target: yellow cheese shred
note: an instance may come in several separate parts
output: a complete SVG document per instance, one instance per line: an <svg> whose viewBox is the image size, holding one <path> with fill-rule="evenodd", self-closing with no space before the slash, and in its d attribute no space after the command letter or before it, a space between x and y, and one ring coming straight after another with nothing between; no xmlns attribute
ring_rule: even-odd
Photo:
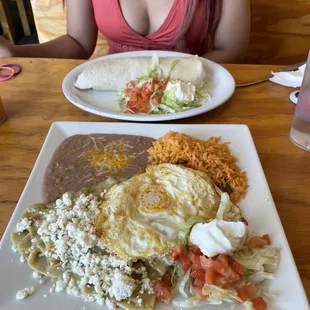
<svg viewBox="0 0 310 310"><path fill-rule="evenodd" d="M98 170L106 170L114 172L121 169L128 167L131 161L132 156L126 153L126 146L122 143L118 142L116 143L112 143L104 148L100 148L96 147L93 148L82 156L82 159L87 160L89 164Z"/></svg>

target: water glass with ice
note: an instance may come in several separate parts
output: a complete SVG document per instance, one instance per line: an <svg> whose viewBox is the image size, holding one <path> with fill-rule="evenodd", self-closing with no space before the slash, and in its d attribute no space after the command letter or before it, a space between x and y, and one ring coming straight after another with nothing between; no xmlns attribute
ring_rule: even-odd
<svg viewBox="0 0 310 310"><path fill-rule="evenodd" d="M301 87L298 97L298 101L296 107L294 116L290 132L290 137L291 141L299 147L307 151L310 151L310 50L309 52L306 67Z"/></svg>

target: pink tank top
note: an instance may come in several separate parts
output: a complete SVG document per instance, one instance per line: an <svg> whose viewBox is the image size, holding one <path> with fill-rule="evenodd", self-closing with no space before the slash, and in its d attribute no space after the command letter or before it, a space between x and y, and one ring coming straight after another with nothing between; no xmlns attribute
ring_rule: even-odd
<svg viewBox="0 0 310 310"><path fill-rule="evenodd" d="M174 42L180 25L184 18L186 9L185 5L185 1L175 0L169 13L162 25L156 31L149 35L145 36L139 34L132 29L127 23L122 14L118 0L92 0L96 22L99 30L107 39L110 47L109 54L122 52L142 50L175 50L175 46ZM185 35L186 48L183 52L202 55L213 48L211 46L203 47L200 46L201 35L205 27L203 1L199 1L193 22L190 28Z"/></svg>

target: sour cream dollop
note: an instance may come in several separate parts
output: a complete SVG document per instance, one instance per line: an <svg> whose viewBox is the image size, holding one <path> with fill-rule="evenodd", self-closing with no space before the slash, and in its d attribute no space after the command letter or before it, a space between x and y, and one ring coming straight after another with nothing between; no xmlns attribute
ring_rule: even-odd
<svg viewBox="0 0 310 310"><path fill-rule="evenodd" d="M229 222L227 221L215 219L208 223L201 223L197 224L192 228L190 236L190 242L193 244L198 246L204 255L211 257L215 256L219 254L230 254L238 249L238 248L244 241L246 235L247 227L243 222Z"/></svg>
<svg viewBox="0 0 310 310"><path fill-rule="evenodd" d="M179 80L172 80L168 82L166 89L166 91L168 91L172 89L175 89L176 91L176 97L177 101L182 102L189 102L194 100L195 99L195 95L196 87L191 83L185 83Z"/></svg>

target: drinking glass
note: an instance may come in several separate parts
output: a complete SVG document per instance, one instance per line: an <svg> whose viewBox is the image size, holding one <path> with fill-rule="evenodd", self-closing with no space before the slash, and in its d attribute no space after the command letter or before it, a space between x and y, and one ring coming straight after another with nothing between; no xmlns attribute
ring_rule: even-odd
<svg viewBox="0 0 310 310"><path fill-rule="evenodd" d="M6 118L6 114L2 103L1 96L0 98L0 125Z"/></svg>
<svg viewBox="0 0 310 310"><path fill-rule="evenodd" d="M307 62L300 91L298 96L298 100L295 111L293 121L291 127L290 134L290 138L293 143L299 147L307 151L310 151L310 50L309 52Z"/></svg>

